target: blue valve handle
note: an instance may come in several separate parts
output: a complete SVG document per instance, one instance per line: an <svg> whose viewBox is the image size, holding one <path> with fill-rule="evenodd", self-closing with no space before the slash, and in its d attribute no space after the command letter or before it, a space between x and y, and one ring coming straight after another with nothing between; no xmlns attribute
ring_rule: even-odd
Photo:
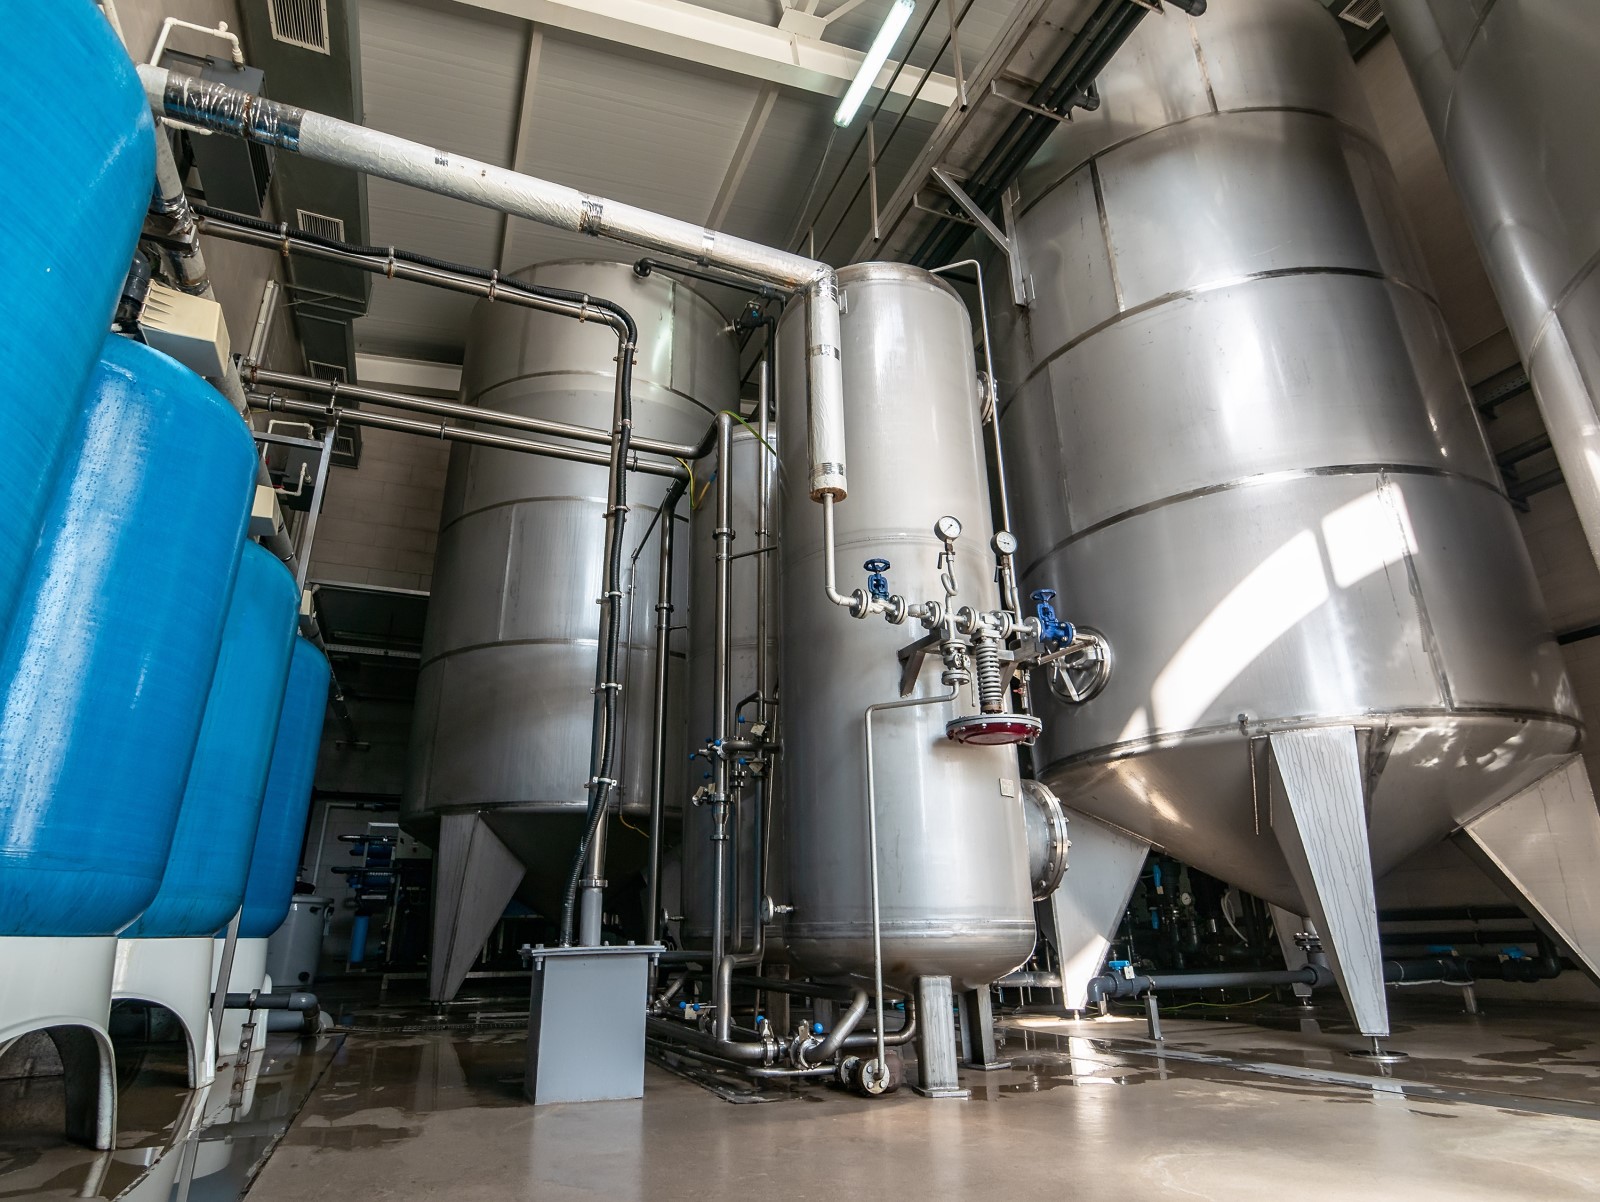
<svg viewBox="0 0 1600 1202"><path fill-rule="evenodd" d="M1042 589L1031 592L1031 598L1035 604L1035 613L1040 623L1042 637L1048 641L1070 643L1075 636L1075 630L1072 624L1060 620L1052 603L1057 595L1056 590Z"/></svg>
<svg viewBox="0 0 1600 1202"><path fill-rule="evenodd" d="M879 599L887 599L890 595L888 582L883 573L889 570L891 565L887 559L877 557L866 560L862 567L869 573L867 584L867 590L870 596Z"/></svg>

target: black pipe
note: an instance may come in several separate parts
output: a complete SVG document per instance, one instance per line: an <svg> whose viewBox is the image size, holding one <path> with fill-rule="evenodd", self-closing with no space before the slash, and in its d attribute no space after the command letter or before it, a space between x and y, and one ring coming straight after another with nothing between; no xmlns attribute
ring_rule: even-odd
<svg viewBox="0 0 1600 1202"><path fill-rule="evenodd" d="M1465 921L1472 922L1525 918L1524 910L1512 905L1480 905L1476 906L1444 906L1403 908L1380 910L1377 916L1380 922Z"/></svg>
<svg viewBox="0 0 1600 1202"><path fill-rule="evenodd" d="M251 992L227 993L224 1003L226 1009L284 1010L305 1013L316 1013L320 1007L316 994L296 991L288 993L267 993Z"/></svg>
<svg viewBox="0 0 1600 1202"><path fill-rule="evenodd" d="M1075 106L1092 106L1092 83L1148 11L1138 0L1104 0L1028 99L1030 106L1064 114ZM968 176L967 191L980 208L989 211L1054 130L1057 122L1039 113L1023 110L1013 118L976 169ZM945 220L937 223L910 260L923 266L950 261L970 234L966 227Z"/></svg>
<svg viewBox="0 0 1600 1202"><path fill-rule="evenodd" d="M727 287L754 294L766 299L786 300L788 294L771 285L732 274L715 272L701 267L643 257L633 264L634 273L640 278L647 278L654 270Z"/></svg>

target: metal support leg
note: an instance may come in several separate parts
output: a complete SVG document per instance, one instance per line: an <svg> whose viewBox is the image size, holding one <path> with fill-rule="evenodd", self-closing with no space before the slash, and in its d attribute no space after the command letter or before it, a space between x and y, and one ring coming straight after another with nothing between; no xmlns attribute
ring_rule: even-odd
<svg viewBox="0 0 1600 1202"><path fill-rule="evenodd" d="M968 1098L971 1092L959 1085L955 1024L953 1020L953 996L951 980L948 976L929 976L917 979L916 986L920 1020L917 1037L918 1071L917 1092L933 1098Z"/></svg>
<svg viewBox="0 0 1600 1202"><path fill-rule="evenodd" d="M986 1071L992 1071L1009 1067L1011 1062L999 1058L995 1036L995 1027L991 991L986 989L963 991L958 998L962 1063L970 1068Z"/></svg>
<svg viewBox="0 0 1600 1202"><path fill-rule="evenodd" d="M1149 1039L1155 1042L1164 1042L1164 1037L1162 1033L1158 998L1154 992L1149 992L1145 997L1147 1023Z"/></svg>

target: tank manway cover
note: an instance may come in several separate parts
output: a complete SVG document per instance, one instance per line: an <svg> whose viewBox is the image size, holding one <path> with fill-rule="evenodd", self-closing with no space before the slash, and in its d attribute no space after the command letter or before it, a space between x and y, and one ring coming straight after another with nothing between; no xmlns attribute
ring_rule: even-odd
<svg viewBox="0 0 1600 1202"><path fill-rule="evenodd" d="M995 715L978 714L955 719L947 724L947 737L958 743L984 746L998 745L1031 744L1042 729L1042 723L1036 716L1011 714Z"/></svg>

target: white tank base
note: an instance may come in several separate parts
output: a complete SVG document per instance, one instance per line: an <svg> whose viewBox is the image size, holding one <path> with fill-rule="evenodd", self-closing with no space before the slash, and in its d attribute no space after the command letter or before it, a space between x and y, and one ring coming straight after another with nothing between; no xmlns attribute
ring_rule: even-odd
<svg viewBox="0 0 1600 1202"><path fill-rule="evenodd" d="M238 938L236 944L234 958L227 993L270 992L271 982L265 971L268 939L264 938ZM234 1059L241 1051L244 1027L249 1022L259 1022L252 1041L257 1048L264 1033L265 1012L245 1009L227 1009L224 1013L217 1045L217 1069L233 1067ZM214 939L211 977L214 983L219 970L225 940Z"/></svg>
<svg viewBox="0 0 1600 1202"><path fill-rule="evenodd" d="M65 1129L68 1138L101 1150L112 1148L115 1139L116 1103L114 1059L108 1031L117 942L116 938L0 936L0 1055L15 1040L34 1031L48 1030L61 1058L65 1077L66 1114Z"/></svg>
<svg viewBox="0 0 1600 1202"><path fill-rule="evenodd" d="M174 1013L185 1031L188 1047L190 1088L197 1088L210 1082L215 1074L216 1048L210 1020L215 940L208 935L195 938L143 938L118 940L113 998L158 1003Z"/></svg>

